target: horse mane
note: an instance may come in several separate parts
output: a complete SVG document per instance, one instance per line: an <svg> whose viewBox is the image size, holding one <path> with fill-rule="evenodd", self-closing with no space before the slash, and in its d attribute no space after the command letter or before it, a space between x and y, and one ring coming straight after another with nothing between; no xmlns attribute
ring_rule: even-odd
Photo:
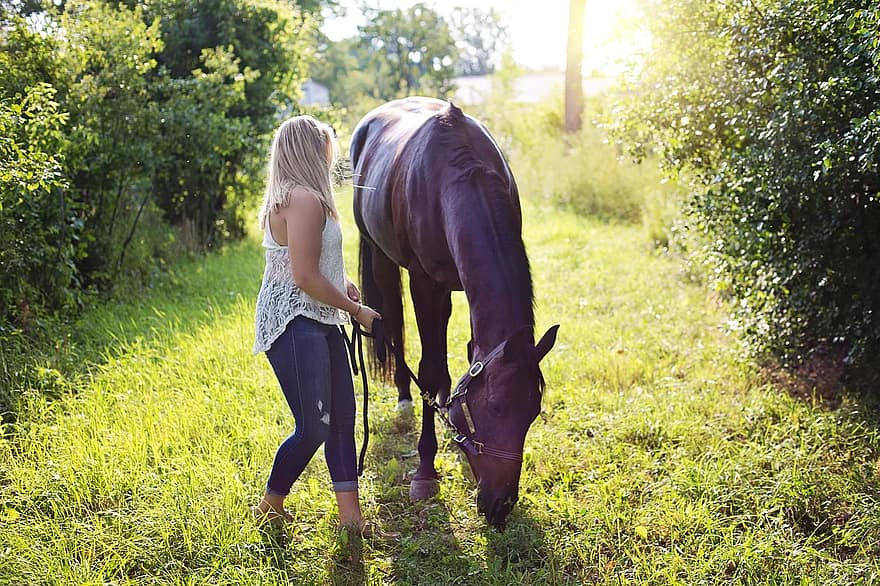
<svg viewBox="0 0 880 586"><path fill-rule="evenodd" d="M435 136L439 145L448 155L445 183L448 191L462 193L467 189L472 197L475 192L482 195L493 218L502 220L495 223L494 227L504 249L510 253L504 257L511 261L516 280L523 287L526 297L529 325L534 327L534 293L529 262L521 234L521 215L517 207L518 203L512 193L514 189L512 176L508 179L477 155L468 132L469 125L476 124L465 115L462 110L451 103L435 115Z"/></svg>
<svg viewBox="0 0 880 586"><path fill-rule="evenodd" d="M479 181L487 197L500 200L510 208L510 196L511 186L508 181L499 174L497 170L489 166L486 161L477 156L467 132L469 124L474 124L451 101L448 106L439 112L435 117L436 122L435 127L438 131L435 135L440 147L449 155L447 184L451 185L471 181Z"/></svg>

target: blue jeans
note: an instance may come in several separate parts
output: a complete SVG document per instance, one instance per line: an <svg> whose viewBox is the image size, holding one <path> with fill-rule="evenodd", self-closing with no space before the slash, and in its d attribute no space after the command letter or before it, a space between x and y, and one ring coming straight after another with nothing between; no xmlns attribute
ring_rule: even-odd
<svg viewBox="0 0 880 586"><path fill-rule="evenodd" d="M358 490L354 434L355 406L353 382L343 333L339 327L324 324L299 315L288 324L287 328L266 353L295 419L295 430L278 448L267 484L267 493L285 497L297 479L322 443L334 491L339 492Z"/></svg>

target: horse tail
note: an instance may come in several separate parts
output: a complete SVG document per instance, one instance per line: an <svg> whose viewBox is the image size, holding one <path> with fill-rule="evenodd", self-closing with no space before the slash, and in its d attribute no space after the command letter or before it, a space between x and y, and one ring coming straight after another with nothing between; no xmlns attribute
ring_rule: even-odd
<svg viewBox="0 0 880 586"><path fill-rule="evenodd" d="M405 374L397 365L397 359L391 348L392 344L402 352L404 343L403 303L400 268L390 259L377 249L362 235L359 244L359 265L362 302L379 312L382 316L381 324L374 325L375 338L370 341L370 365L373 372L386 383L398 382L399 374Z"/></svg>

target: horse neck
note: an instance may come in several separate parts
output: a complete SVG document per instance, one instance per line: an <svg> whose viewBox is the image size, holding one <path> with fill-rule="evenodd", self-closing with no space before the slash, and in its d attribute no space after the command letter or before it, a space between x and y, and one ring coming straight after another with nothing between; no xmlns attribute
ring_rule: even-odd
<svg viewBox="0 0 880 586"><path fill-rule="evenodd" d="M469 306L475 357L483 356L524 326L534 327L531 278L528 261L520 232L521 220L518 209L499 197L478 189L465 194L460 188L456 197L444 197L448 204L445 211L447 235L450 240L450 247Z"/></svg>

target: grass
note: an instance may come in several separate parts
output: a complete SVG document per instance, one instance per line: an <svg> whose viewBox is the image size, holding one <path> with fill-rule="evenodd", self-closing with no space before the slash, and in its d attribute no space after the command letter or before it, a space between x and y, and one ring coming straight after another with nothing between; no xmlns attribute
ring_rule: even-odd
<svg viewBox="0 0 880 586"><path fill-rule="evenodd" d="M515 170L520 193L532 199L542 199L558 208L615 222L642 224L645 235L659 247L669 246L675 222L685 199L685 185L662 175L656 155L650 155L637 164L609 130L619 115L612 105L615 99L613 94L588 98L584 106L582 130L574 133L564 133L564 106L561 94L538 104L518 104L509 102L510 88L500 91L500 86L481 104L466 108L467 112L479 118L491 128Z"/></svg>
<svg viewBox="0 0 880 586"><path fill-rule="evenodd" d="M371 404L373 434L362 489L366 513L402 535L394 541L352 541L335 529L332 496L322 457L316 457L289 497L297 522L283 530L261 530L248 519L245 508L258 499L277 445L293 423L264 356L251 356L253 305L263 267L256 238L208 258L184 264L151 292L88 312L66 350L80 359L77 369L46 364L37 385L25 390L18 418L4 427L0 447L0 584L599 584L843 584L880 582L880 440L877 407L847 393L837 408L795 399L764 381L724 332L725 312L702 287L686 281L676 260L653 252L641 228L602 223L525 201L524 229L535 281L538 330L562 322L558 343L542 365L548 385L543 408L527 439L520 501L506 533L489 530L476 512L474 490L449 439L443 435L438 463L443 485L436 500L411 504L406 483L416 465L414 431L393 412L395 391L380 387ZM463 297L457 293L450 335L453 376L463 369L468 322ZM355 228L346 216L348 267L355 273ZM414 332L408 341L412 363L417 363L418 343Z"/></svg>

